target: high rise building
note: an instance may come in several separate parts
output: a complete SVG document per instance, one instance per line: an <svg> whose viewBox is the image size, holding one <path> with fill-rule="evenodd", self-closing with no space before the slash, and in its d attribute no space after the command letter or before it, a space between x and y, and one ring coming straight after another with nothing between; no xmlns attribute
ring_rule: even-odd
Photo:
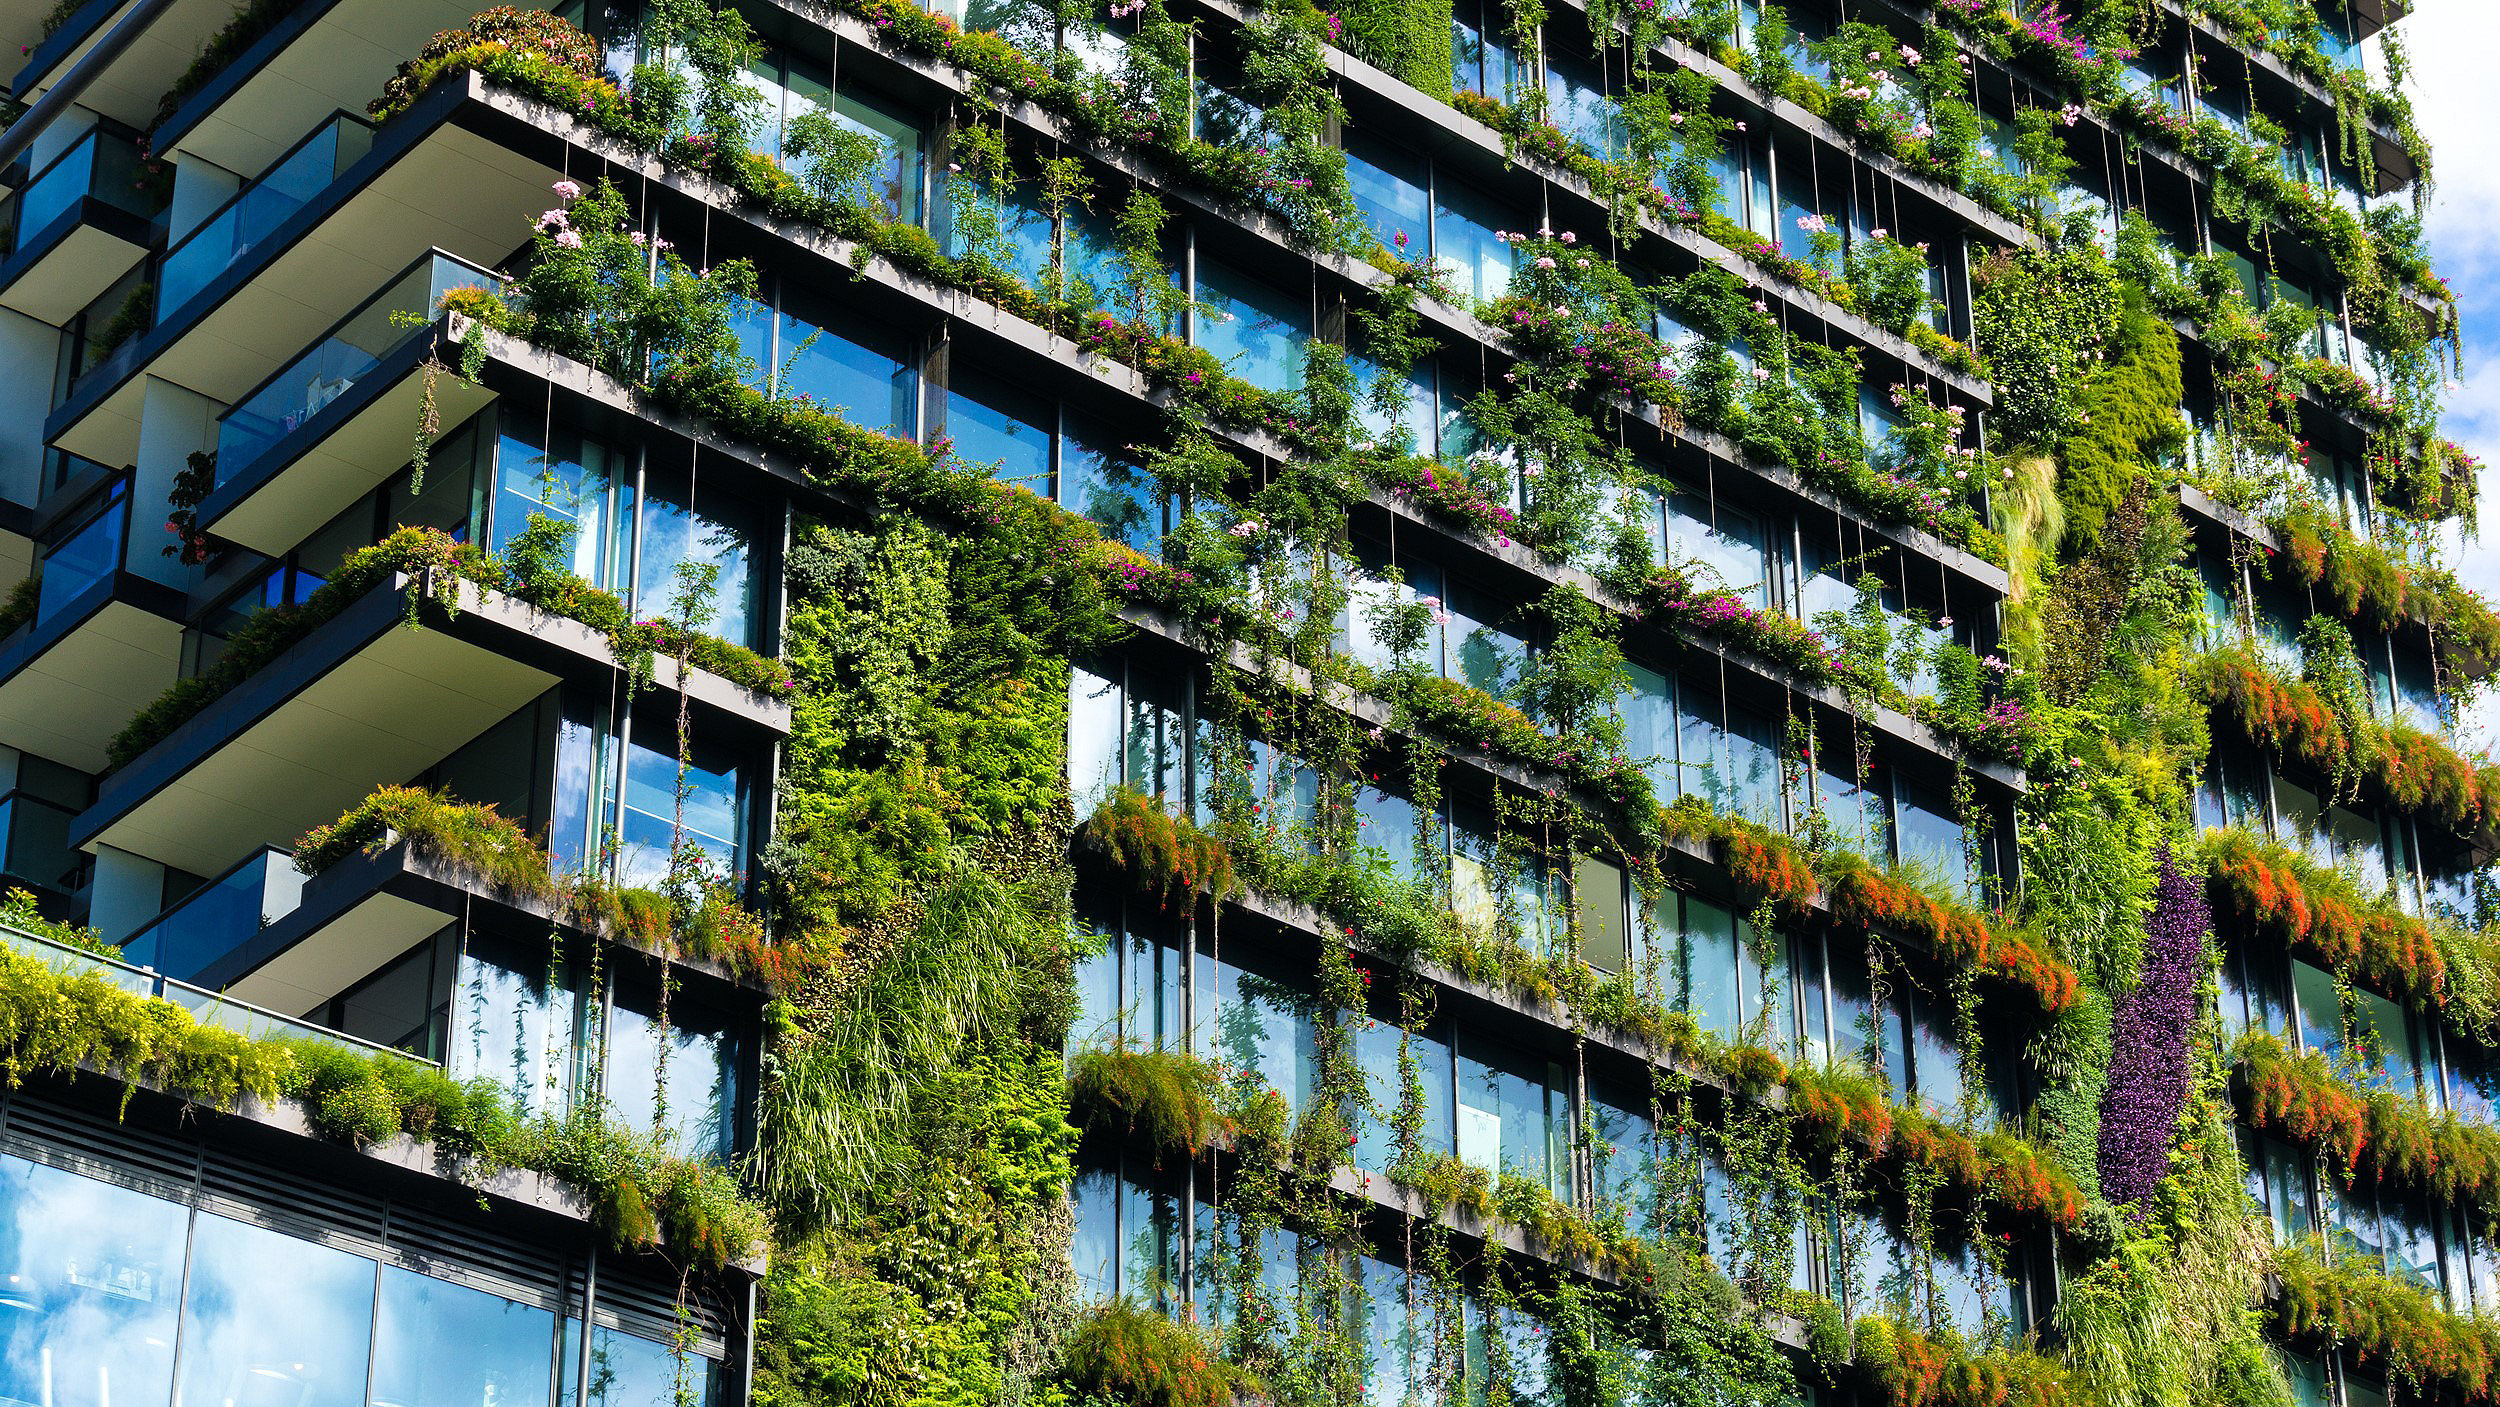
<svg viewBox="0 0 2500 1407"><path fill-rule="evenodd" d="M2427 263L2397 0L1269 0L579 0L476 11L462 0L0 0L18 65L0 164L0 764L0 1398L37 1407L698 1407L966 1403L2334 1407L2489 1400L2500 1377L2500 945L2485 926L2500 786L2456 723L2500 661L2500 621L2442 565L2474 511L2475 462L2437 432L2455 302Z"/></svg>

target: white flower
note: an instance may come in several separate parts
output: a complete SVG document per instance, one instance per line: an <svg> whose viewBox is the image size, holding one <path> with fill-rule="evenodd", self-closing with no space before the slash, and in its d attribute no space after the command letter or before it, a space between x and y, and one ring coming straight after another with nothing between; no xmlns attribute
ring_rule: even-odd
<svg viewBox="0 0 2500 1407"><path fill-rule="evenodd" d="M643 232L637 230L630 233L628 239L635 247L640 248L646 246L646 237Z"/></svg>
<svg viewBox="0 0 2500 1407"><path fill-rule="evenodd" d="M1870 231L1870 237L1879 240L1884 239L1888 237L1888 229L1881 227L1877 227Z"/></svg>
<svg viewBox="0 0 2500 1407"><path fill-rule="evenodd" d="M569 201L580 198L583 189L576 183L568 179L555 182L551 189L563 200Z"/></svg>
<svg viewBox="0 0 2500 1407"><path fill-rule="evenodd" d="M1559 237L1561 242L1566 245L1570 245L1576 243L1576 236L1573 232L1566 230Z"/></svg>

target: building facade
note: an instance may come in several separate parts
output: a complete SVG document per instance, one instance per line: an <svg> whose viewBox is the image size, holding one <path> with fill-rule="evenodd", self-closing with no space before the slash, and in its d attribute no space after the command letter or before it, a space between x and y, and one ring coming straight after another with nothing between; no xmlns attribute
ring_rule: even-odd
<svg viewBox="0 0 2500 1407"><path fill-rule="evenodd" d="M1866 1401L1984 1407L2070 1398L2353 1406L2489 1396L2500 1366L2500 953L2483 927L2500 776L2459 750L2458 712L2500 662L2500 621L2440 565L2475 465L2436 431L2454 304L2420 246L2428 167L2382 0L1641 0L1641 4L671 0L473 9L439 0L91 0L13 8L0 349L0 795L9 922L0 1107L0 1394L26 1403L436 1404Z"/></svg>

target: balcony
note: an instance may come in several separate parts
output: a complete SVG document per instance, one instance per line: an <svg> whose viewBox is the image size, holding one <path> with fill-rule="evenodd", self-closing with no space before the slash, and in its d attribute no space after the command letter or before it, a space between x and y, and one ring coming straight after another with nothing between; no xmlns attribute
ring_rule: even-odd
<svg viewBox="0 0 2500 1407"><path fill-rule="evenodd" d="M135 463L144 384L150 377L170 381L222 403L241 400L335 325L342 310L355 307L433 247L479 262L500 258L527 236L529 215L544 206L560 172L514 153L525 123L511 106L484 103L477 81L443 83L382 131L345 112L330 117L172 249L159 265L155 326L122 344L79 377L46 425L46 439L72 454L105 463Z"/></svg>
<svg viewBox="0 0 2500 1407"><path fill-rule="evenodd" d="M146 256L163 197L149 185L135 143L93 128L0 205L0 304L49 324L61 325L102 295Z"/></svg>
<svg viewBox="0 0 2500 1407"><path fill-rule="evenodd" d="M39 960L56 970L72 975L93 977L134 996L166 1000L186 1010L200 1025L232 1031L253 1039L279 1038L314 1041L361 1053L382 1055L429 1067L433 1062L291 1017L200 987L174 980L148 968L78 950L35 935L0 926L0 948Z"/></svg>
<svg viewBox="0 0 2500 1407"><path fill-rule="evenodd" d="M79 104L137 131L152 127L163 96L205 49L211 37L233 17L233 5L179 4L170 7L106 64L79 96ZM12 80L12 96L21 103L31 103L95 48L96 43L136 7L136 0L92 0L72 13L34 49Z"/></svg>
<svg viewBox="0 0 2500 1407"><path fill-rule="evenodd" d="M164 155L202 158L229 171L258 170L279 153L284 134L301 131L336 109L361 110L380 90L399 62L414 54L438 31L464 25L481 6L474 0L305 0L178 106L152 133L157 150Z"/></svg>
<svg viewBox="0 0 2500 1407"><path fill-rule="evenodd" d="M570 924L564 915L535 897L498 889L452 866L420 854L401 840L372 855L353 855L308 879L294 872L291 857L274 849L257 851L221 882L232 884L231 896L214 901L215 939L185 947L183 963L157 963L191 981L262 1004L288 1010L308 1010L452 922L463 922L472 930L535 938ZM679 955L669 960L682 974L697 975L713 993L752 985L707 961ZM133 938L125 952L140 961L140 938Z"/></svg>
<svg viewBox="0 0 2500 1407"><path fill-rule="evenodd" d="M340 175L371 151L374 128L362 119L342 111L320 124L169 249L161 263L156 284L156 321L162 322L185 307L217 277L337 181Z"/></svg>
<svg viewBox="0 0 2500 1407"><path fill-rule="evenodd" d="M461 286L496 286L494 274L437 250L428 252L220 418L217 445L217 488L201 508L201 521L216 522L219 535L271 556L282 553L389 474L408 457L410 427L419 422L425 392L423 363L446 339L434 313L446 292ZM434 388L440 425L458 426L491 398L485 390L458 377L437 377Z"/></svg>
<svg viewBox="0 0 2500 1407"><path fill-rule="evenodd" d="M334 818L377 787L414 778L566 677L612 679L616 665L604 636L578 623L542 614L517 601L463 584L456 615L435 604L422 583L401 575L379 584L109 777L72 831L73 845L106 844L195 873L221 873L252 845L288 847L308 828ZM689 685L696 705L779 735L788 732L788 710L698 670ZM662 660L658 682L674 688L674 665ZM413 607L425 628L405 628Z"/></svg>
<svg viewBox="0 0 2500 1407"><path fill-rule="evenodd" d="M32 619L0 645L0 742L92 773L105 765L105 745L122 722L176 679L184 601L181 591L126 571L131 506L126 491L116 482L81 516L75 516L40 557L37 605Z"/></svg>
<svg viewBox="0 0 2500 1407"><path fill-rule="evenodd" d="M265 928L293 911L300 902L304 883L287 851L263 847L174 905L122 943L124 959L148 968L195 981ZM321 998L317 995L305 1001L279 1004L302 1011Z"/></svg>
<svg viewBox="0 0 2500 1407"><path fill-rule="evenodd" d="M67 836L76 811L20 789L0 794L0 877L11 884L64 900L86 885L89 857L69 846Z"/></svg>

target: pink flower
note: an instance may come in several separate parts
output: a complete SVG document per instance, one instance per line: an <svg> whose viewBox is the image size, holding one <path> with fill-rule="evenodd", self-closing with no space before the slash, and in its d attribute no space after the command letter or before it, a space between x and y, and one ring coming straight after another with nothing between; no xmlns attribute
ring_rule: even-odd
<svg viewBox="0 0 2500 1407"><path fill-rule="evenodd" d="M553 240L560 247L568 249L579 249L583 247L583 241L579 233L569 229L558 231Z"/></svg>
<svg viewBox="0 0 2500 1407"><path fill-rule="evenodd" d="M582 188L576 183L568 179L559 181L553 184L552 191L562 199L568 201L578 199L582 193Z"/></svg>

